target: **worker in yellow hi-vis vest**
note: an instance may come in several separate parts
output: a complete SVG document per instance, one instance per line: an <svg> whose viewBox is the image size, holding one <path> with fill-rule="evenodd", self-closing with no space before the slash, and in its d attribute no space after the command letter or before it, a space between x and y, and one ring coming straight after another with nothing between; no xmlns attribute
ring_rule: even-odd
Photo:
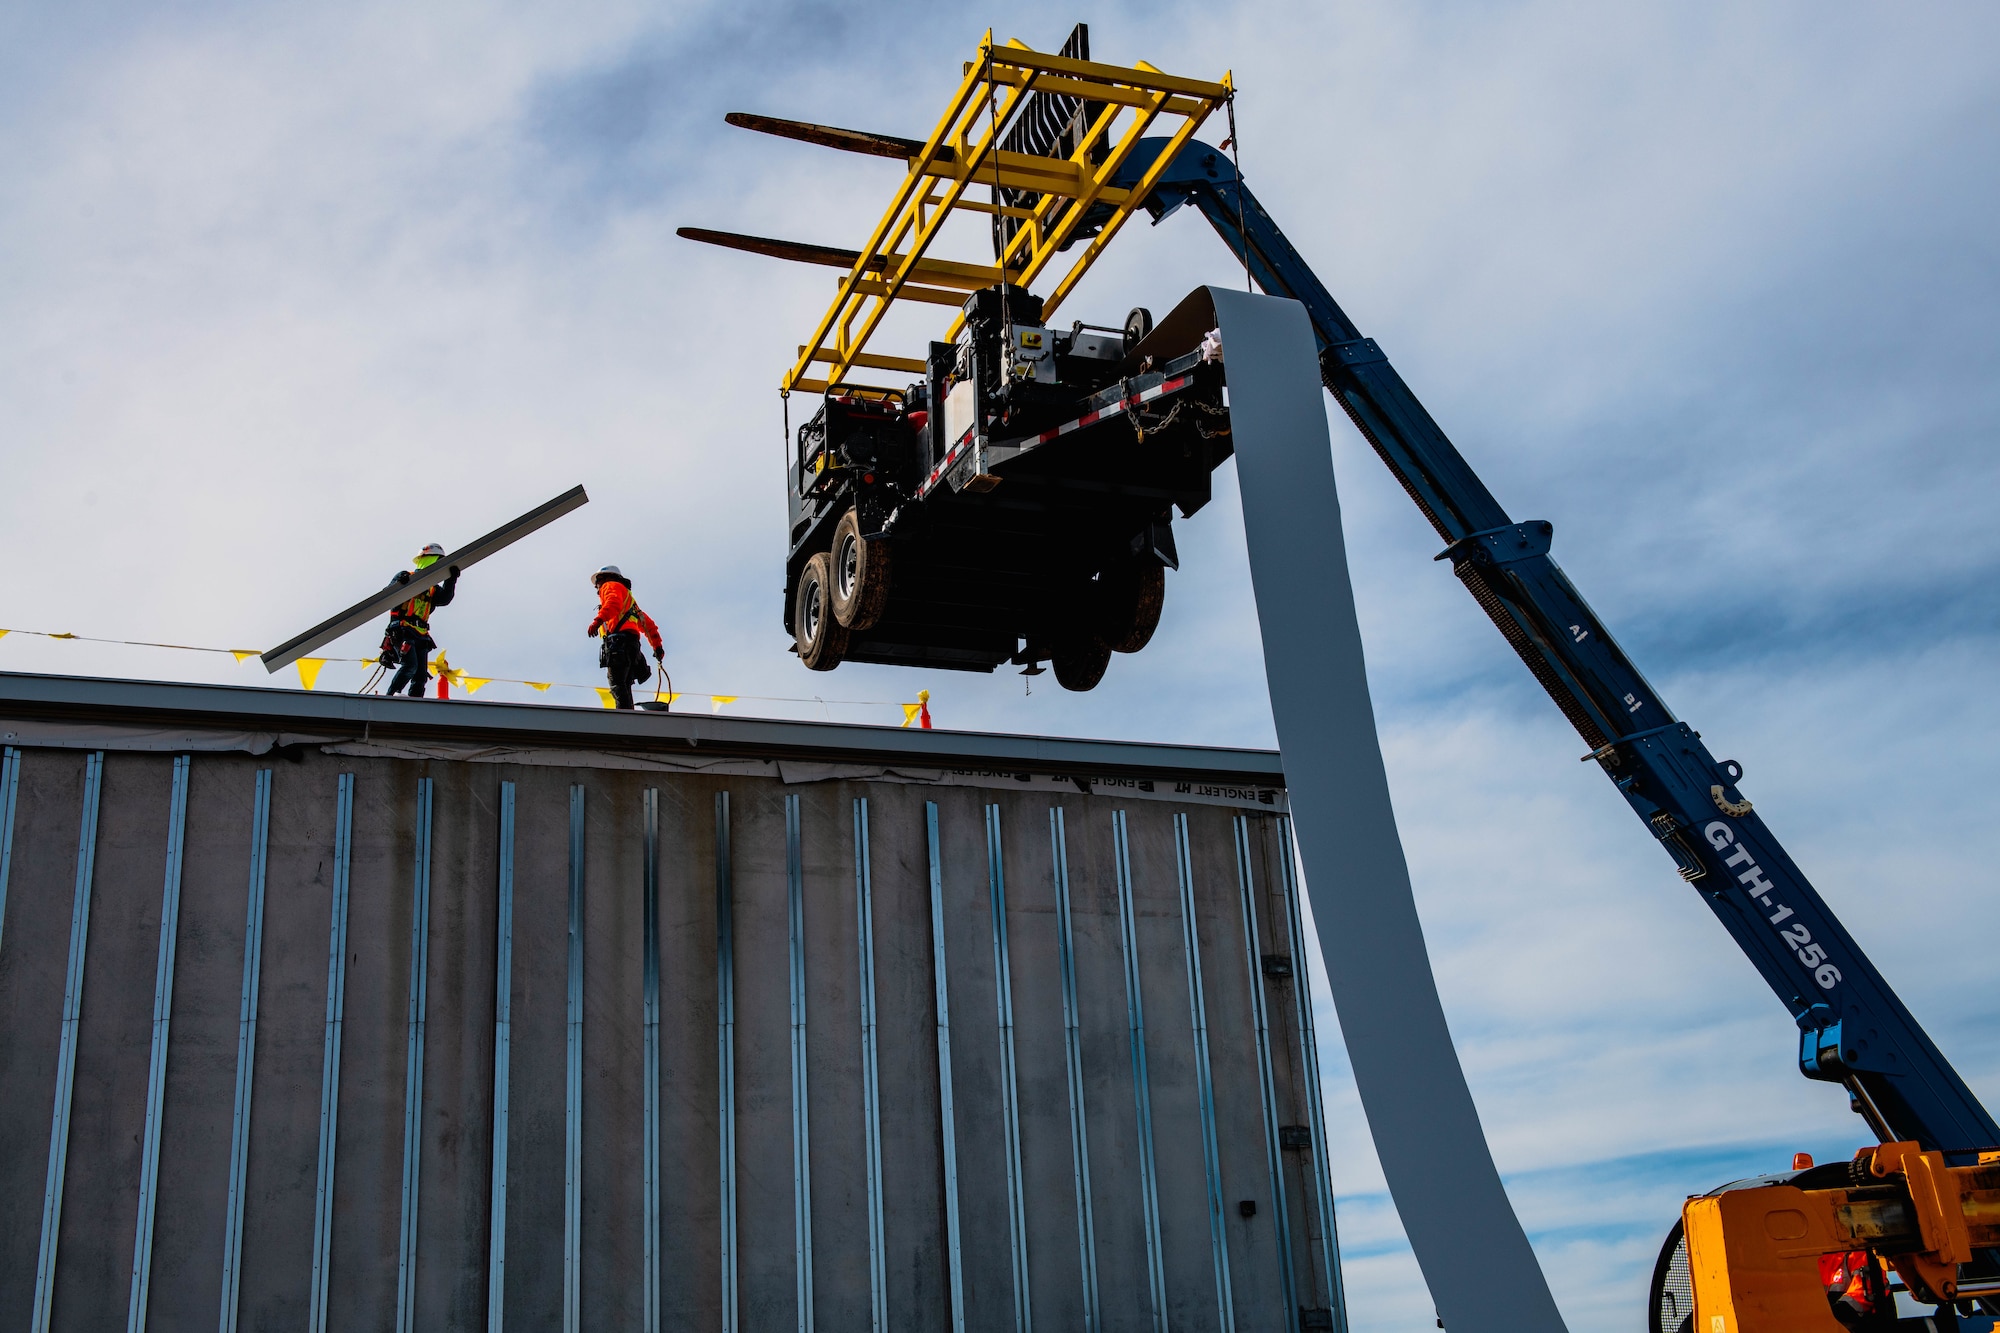
<svg viewBox="0 0 2000 1333"><path fill-rule="evenodd" d="M423 697L430 676L428 657L437 644L428 631L431 611L453 601L459 569L452 565L447 579L392 609L378 660L383 666L397 669L387 694L393 698L406 689L410 697ZM444 547L434 543L426 545L413 562L418 571L434 564L444 555ZM409 583L413 576L412 571L399 571L389 586Z"/></svg>

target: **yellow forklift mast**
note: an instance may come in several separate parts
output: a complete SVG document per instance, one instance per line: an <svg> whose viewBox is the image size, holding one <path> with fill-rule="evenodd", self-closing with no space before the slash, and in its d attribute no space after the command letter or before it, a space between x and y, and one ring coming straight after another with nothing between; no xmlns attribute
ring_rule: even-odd
<svg viewBox="0 0 2000 1333"><path fill-rule="evenodd" d="M1207 118L1231 98L1235 89L1227 72L1218 83L1168 74L1143 61L1124 66L1035 51L1017 40L996 44L989 29L931 134L923 142L754 115L731 115L732 124L848 151L907 159L907 173L862 250L852 251L684 227L686 237L796 261L847 268L835 298L779 383L782 391L818 392L850 385L853 372L870 369L922 376L927 366L922 355L883 355L867 350L889 308L900 299L961 310L971 292L1003 285L1030 290L1052 273L1059 275L1041 298L1043 319L1051 317ZM1018 151L1006 146L1038 94L1081 102L1084 114L1061 135L1067 155ZM951 258L934 254L947 222L957 213L984 215L997 242L979 256ZM1133 187L1113 186L1142 139L1165 135L1170 143ZM960 312L941 338L952 343L965 325ZM1062 264L1059 259L1081 241L1083 250Z"/></svg>

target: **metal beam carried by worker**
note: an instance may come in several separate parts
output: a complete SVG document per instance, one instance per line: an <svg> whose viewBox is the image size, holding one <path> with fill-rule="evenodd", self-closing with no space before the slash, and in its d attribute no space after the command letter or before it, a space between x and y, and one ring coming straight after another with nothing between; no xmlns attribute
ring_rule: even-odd
<svg viewBox="0 0 2000 1333"><path fill-rule="evenodd" d="M435 561L317 625L261 655L260 660L272 674L380 615L407 603L472 566L589 502L584 487L579 485L462 547L437 557Z"/></svg>

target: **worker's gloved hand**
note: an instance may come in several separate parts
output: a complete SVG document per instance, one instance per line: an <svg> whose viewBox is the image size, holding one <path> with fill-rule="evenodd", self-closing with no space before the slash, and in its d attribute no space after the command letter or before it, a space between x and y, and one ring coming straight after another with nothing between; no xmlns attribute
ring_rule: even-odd
<svg viewBox="0 0 2000 1333"><path fill-rule="evenodd" d="M656 648L653 653L656 662L664 662L664 653L663 648Z"/></svg>
<svg viewBox="0 0 2000 1333"><path fill-rule="evenodd" d="M455 580L459 577L460 569L456 564L449 567L448 576L450 579Z"/></svg>
<svg viewBox="0 0 2000 1333"><path fill-rule="evenodd" d="M392 581L393 584L398 586L409 583L412 575L410 571L404 570L397 573Z"/></svg>
<svg viewBox="0 0 2000 1333"><path fill-rule="evenodd" d="M597 632L594 625L586 629L586 637L597 638Z"/></svg>

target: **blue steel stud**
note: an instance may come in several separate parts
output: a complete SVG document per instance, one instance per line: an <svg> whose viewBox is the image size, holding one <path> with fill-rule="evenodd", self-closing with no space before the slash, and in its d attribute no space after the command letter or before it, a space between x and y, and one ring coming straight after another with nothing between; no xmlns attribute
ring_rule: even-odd
<svg viewBox="0 0 2000 1333"><path fill-rule="evenodd" d="M649 787L644 794L644 851L642 897L642 980L644 1080L644 1139L642 1159L644 1204L644 1230L643 1333L658 1333L660 1325L660 1209L661 1205L659 1028L660 1022L659 878L659 789Z"/></svg>
<svg viewBox="0 0 2000 1333"><path fill-rule="evenodd" d="M582 1166L582 1072L584 1029L584 966L583 915L585 827L585 788L578 783L570 788L569 816L568 935L566 1023L564 1265L564 1333L579 1333L581 1260Z"/></svg>
<svg viewBox="0 0 2000 1333"><path fill-rule="evenodd" d="M853 799L857 921L859 949L864 1135L867 1180L872 1333L888 1333L886 1261L883 1209L883 1195L872 894L867 798Z"/></svg>
<svg viewBox="0 0 2000 1333"><path fill-rule="evenodd" d="M348 908L352 853L352 816L355 776L344 772L338 779L327 993L324 1036L313 1254L308 1322L311 1333L326 1333L331 1260L344 993L347 964Z"/></svg>
<svg viewBox="0 0 2000 1333"><path fill-rule="evenodd" d="M413 880L410 982L406 1014L406 1063L396 1322L397 1333L413 1333L421 1150L425 1029L427 997L428 926L430 911L433 780L425 776L417 782L413 860Z"/></svg>
<svg viewBox="0 0 2000 1333"><path fill-rule="evenodd" d="M1089 1159L1081 1046L1080 1013L1077 997L1064 812L1059 806L1050 809L1052 859L1058 947L1063 1001L1066 1071L1068 1086L1073 1174L1079 1243L1085 1333L1100 1333L1101 1325Z"/></svg>
<svg viewBox="0 0 2000 1333"><path fill-rule="evenodd" d="M1246 964L1258 1062L1260 1099L1263 1116L1267 1171L1273 1204L1273 1220L1278 1248L1287 1333L1298 1333L1298 1293L1279 1127L1267 1004L1265 995L1253 869L1250 855L1249 818L1240 814L1232 820ZM1297 959L1294 970L1304 965L1303 959Z"/></svg>
<svg viewBox="0 0 2000 1333"><path fill-rule="evenodd" d="M5 912L21 758L21 750L10 746L0 750L0 940L4 940Z"/></svg>
<svg viewBox="0 0 2000 1333"><path fill-rule="evenodd" d="M954 1102L951 1066L951 1044L938 809L934 802L925 802L937 1029L942 1162L945 1198L949 1289L954 1333L963 1333L966 1323L959 1210Z"/></svg>
<svg viewBox="0 0 2000 1333"><path fill-rule="evenodd" d="M1007 1169L1015 1327L1018 1333L1028 1333L1032 1326L1025 1187L1021 1153L1011 978L1006 916L1006 896L999 806L990 804L985 808L989 881L989 895L995 958L996 1000L1002 1080L1002 1111Z"/></svg>
<svg viewBox="0 0 2000 1333"><path fill-rule="evenodd" d="M496 894L496 964L493 1117L491 1156L487 1321L488 1333L502 1333L504 1316L509 1124L510 1118L511 987L516 787L512 781L500 783L499 843Z"/></svg>
<svg viewBox="0 0 2000 1333"><path fill-rule="evenodd" d="M145 1325L156 1211L160 1141L175 965L190 757L184 754L175 759L172 774L149 1068L133 1258L128 1299L127 1333L142 1333Z"/></svg>
<svg viewBox="0 0 2000 1333"><path fill-rule="evenodd" d="M1295 959L1294 1000L1301 1044L1312 1137L1309 1160L1312 1164L1312 1183L1318 1209L1321 1265L1326 1278L1336 1333L1346 1333L1347 1323L1330 1168L1324 1149L1327 1142L1317 1042L1313 1019L1313 1001L1295 863L1290 818L1281 816L1276 820L1279 863L1289 919L1289 934Z"/></svg>
<svg viewBox="0 0 2000 1333"><path fill-rule="evenodd" d="M258 770L254 788L243 973L239 1007L239 1026L223 1251L223 1271L219 1333L235 1333L238 1321L242 1225L244 1208L258 1010L272 770Z"/></svg>
<svg viewBox="0 0 2000 1333"><path fill-rule="evenodd" d="M1200 1106L1214 1280L1216 1285L1219 1325L1227 1333L1233 1333L1235 1322L1228 1255L1227 1224L1221 1179L1213 1081L1211 1071L1199 935L1192 880L1192 860L1187 817L1183 812L1174 814L1177 876L1181 911L1185 966L1189 988L1193 1043Z"/></svg>
<svg viewBox="0 0 2000 1333"><path fill-rule="evenodd" d="M798 1333L811 1333L813 1326L813 1274L811 1206L811 1165L807 1055L806 954L802 852L800 842L800 798L795 794L786 796L786 818L793 1177L795 1252L795 1302Z"/></svg>
<svg viewBox="0 0 2000 1333"><path fill-rule="evenodd" d="M1152 1327L1159 1333L1166 1333L1168 1322L1145 1038L1139 959L1125 811L1113 812L1114 853L1123 966L1128 1008L1128 1028L1133 1075L1141 1176L1141 1202L1146 1242Z"/></svg>
<svg viewBox="0 0 2000 1333"><path fill-rule="evenodd" d="M94 854L102 785L103 751L86 756L81 819L54 1101L31 1324L34 1333L46 1333L50 1323L64 1181L94 869Z"/></svg>
<svg viewBox="0 0 2000 1333"><path fill-rule="evenodd" d="M739 1333L738 1286L736 1122L734 1063L733 888L729 792L721 790L715 797L715 850L717 931L719 1124L721 1303L722 1333Z"/></svg>

